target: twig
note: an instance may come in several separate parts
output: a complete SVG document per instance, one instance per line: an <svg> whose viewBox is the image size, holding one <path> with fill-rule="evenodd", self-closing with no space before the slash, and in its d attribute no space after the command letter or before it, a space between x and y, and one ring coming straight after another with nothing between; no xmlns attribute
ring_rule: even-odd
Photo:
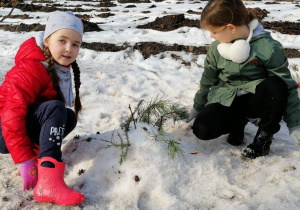
<svg viewBox="0 0 300 210"><path fill-rule="evenodd" d="M162 125L164 115L163 114L160 118L160 121L158 126L158 130L160 130Z"/></svg>
<svg viewBox="0 0 300 210"><path fill-rule="evenodd" d="M2 22L11 15L15 7L17 6L18 2L15 2L13 5L13 7L8 15L3 17L0 21L1 22Z"/></svg>
<svg viewBox="0 0 300 210"><path fill-rule="evenodd" d="M129 107L131 114L134 124L135 129L136 129L136 125L134 117L130 104L129 103Z"/></svg>
<svg viewBox="0 0 300 210"><path fill-rule="evenodd" d="M3 17L0 21L1 22L2 22L11 15L15 7L14 6L8 15Z"/></svg>

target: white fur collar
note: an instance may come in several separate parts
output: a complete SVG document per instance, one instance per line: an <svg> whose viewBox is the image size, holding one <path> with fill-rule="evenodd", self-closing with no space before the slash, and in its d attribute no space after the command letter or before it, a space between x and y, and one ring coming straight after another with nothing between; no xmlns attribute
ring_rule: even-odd
<svg viewBox="0 0 300 210"><path fill-rule="evenodd" d="M258 21L256 18L249 23L250 33L248 38L246 39L248 40L238 40L233 43L221 43L217 46L218 52L219 50L220 55L226 59L230 60L237 63L241 63L245 62L248 58L250 53L250 45L249 43L253 35L253 31L255 30L258 25Z"/></svg>

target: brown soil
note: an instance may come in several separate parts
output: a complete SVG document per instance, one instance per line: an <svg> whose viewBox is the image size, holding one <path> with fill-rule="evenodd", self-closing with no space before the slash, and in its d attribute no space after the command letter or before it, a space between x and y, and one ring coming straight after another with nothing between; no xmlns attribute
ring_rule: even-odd
<svg viewBox="0 0 300 210"><path fill-rule="evenodd" d="M52 1L48 0L33 0L30 2L35 3L52 3Z"/></svg>
<svg viewBox="0 0 300 210"><path fill-rule="evenodd" d="M183 51L188 53L192 53L196 55L202 54L206 54L208 49L208 46L202 46L198 47L192 46L187 46L175 44L173 45L167 45L159 43L153 42L141 42L136 44L132 46L126 44L119 46L118 46L114 44L102 43L98 43L92 42L94 43L84 43L82 44L82 48L90 49L96 51L111 52L115 52L127 49L129 47L130 47L134 50L139 50L145 59L149 58L151 55L155 55L166 51ZM284 49L285 53L288 58L296 58L300 57L300 51L299 51L295 49Z"/></svg>
<svg viewBox="0 0 300 210"><path fill-rule="evenodd" d="M96 17L107 18L111 16L112 16L116 15L112 13L101 13L103 14L95 15Z"/></svg>
<svg viewBox="0 0 300 210"><path fill-rule="evenodd" d="M129 5L124 8L136 8L136 6L134 5Z"/></svg>
<svg viewBox="0 0 300 210"><path fill-rule="evenodd" d="M104 2L106 1L104 1L94 6L99 7L116 7L117 5L109 1Z"/></svg>
<svg viewBox="0 0 300 210"><path fill-rule="evenodd" d="M249 10L253 13L254 13L258 20L262 21L263 19L264 18L268 16L267 14L269 13L267 10L263 9L263 10L259 8L246 8Z"/></svg>
<svg viewBox="0 0 300 210"><path fill-rule="evenodd" d="M175 30L181 27L186 26L191 27L195 27L199 28L199 20L194 20L186 19L184 16L184 14L181 14L177 15L169 15L159 18L161 17L156 18L154 22L151 22L144 25L140 25L136 27L142 29L151 29L161 31L168 31Z"/></svg>
<svg viewBox="0 0 300 210"><path fill-rule="evenodd" d="M24 15L10 15L9 18L14 19L31 19L34 17L30 17L30 16L26 14Z"/></svg>
<svg viewBox="0 0 300 210"><path fill-rule="evenodd" d="M84 14L82 15L76 14L76 16L82 20L84 20L89 21L91 17L88 15Z"/></svg>
<svg viewBox="0 0 300 210"><path fill-rule="evenodd" d="M46 12L50 12L57 11L57 10L56 6L51 4L46 6L42 6L33 4L19 4L15 7L17 8L24 12L35 12L39 11Z"/></svg>
<svg viewBox="0 0 300 210"><path fill-rule="evenodd" d="M151 1L149 0L118 0L119 3L151 3Z"/></svg>
<svg viewBox="0 0 300 210"><path fill-rule="evenodd" d="M269 29L277 31L283 34L298 35L300 35L300 23L291 22L283 21L285 22L281 22L271 21L273 22L264 21L262 23L265 29Z"/></svg>
<svg viewBox="0 0 300 210"><path fill-rule="evenodd" d="M184 26L200 28L199 24L199 20L193 20L184 18L184 14L179 14L177 15L168 15L163 17L157 18L152 22L142 25L137 26L137 28L144 29L151 29L161 31L172 31ZM283 34L298 35L300 35L300 23L290 22L284 21L286 22L280 22L274 21L270 22L266 21L262 21L263 26L267 29L271 29L279 32ZM266 17L267 13L267 11L263 10L259 10L256 8L252 10L252 11L256 13L257 11L259 19L262 18Z"/></svg>
<svg viewBox="0 0 300 210"><path fill-rule="evenodd" d="M37 31L41 31L45 30L45 26L37 23L38 24L33 24L29 25L21 23L20 25L0 25L0 29L7 31L16 32L24 32Z"/></svg>
<svg viewBox="0 0 300 210"><path fill-rule="evenodd" d="M168 45L152 42L142 42L131 46L125 44L121 46L105 43L82 43L83 48L91 49L97 51L105 51L114 52L124 50L128 47L132 47L133 50L139 50L144 57L148 59L151 55L155 55L167 51L181 51L190 52L196 55L201 54L207 54L207 46L200 47L179 45L178 44ZM142 25L137 26L137 28L144 29L151 29L161 31L168 31L175 30L183 26L200 28L199 24L199 20L186 19L183 13L176 15L169 15L155 19L155 21ZM269 29L277 31L283 34L287 34L300 35L300 23L286 22L278 22L274 21L270 22L266 21L261 21L265 29ZM60 10L63 11L67 10L75 12L89 11L88 10L84 10L78 7L74 9L66 8L68 9L55 8L58 6L64 6L57 4L47 4L46 6L42 6L31 4L18 4L18 10L34 12L38 11L49 12ZM9 25L0 25L0 29L15 32L42 31L45 27L44 25L36 24L29 25L21 24L17 26ZM117 5L108 0L101 0L99 4L95 5L98 7L105 7L97 12L107 12L96 16L105 18L113 15L107 7L113 7ZM95 31L103 31L97 25L96 23L92 23L88 21L90 17L89 15L78 15L78 17L82 19L84 26L84 32ZM259 8L251 8L251 11L256 14L259 20L263 20L268 14L268 10L262 10ZM293 49L284 49L288 58L295 58L300 57L300 51ZM119 3L149 3L148 0L118 0ZM2 0L0 6L11 7L10 1ZM31 18L27 15L22 16L12 16L9 18L20 18L24 19ZM193 14L200 14L202 13L191 10L186 13ZM46 0L35 0L41 2L48 3ZM164 0L153 0L156 2L160 2ZM153 8L157 6L153 5L148 8ZM128 5L132 7L133 5Z"/></svg>
<svg viewBox="0 0 300 210"><path fill-rule="evenodd" d="M21 32L38 31L44 31L45 29L45 25L38 24L33 24L29 25L21 23L20 25L0 25L0 29L7 31L16 32ZM85 33L86 32L97 31L103 31L101 28L100 29L96 23L93 23L86 20L82 19L83 24Z"/></svg>
<svg viewBox="0 0 300 210"><path fill-rule="evenodd" d="M56 4L50 3L52 4L46 4L46 6L44 6L33 4L25 4L21 3L16 6L17 9L19 9L24 12L36 12L40 11L41 12L45 12L62 11L82 12L90 12L94 10L92 9L83 9L79 7L82 5L80 5L76 8L73 9L69 8L57 8L65 6L62 4ZM1 3L0 2L0 6L3 7L11 8L12 7L11 3L5 3L7 4Z"/></svg>
<svg viewBox="0 0 300 210"><path fill-rule="evenodd" d="M190 14L194 14L201 15L203 13L201 12L194 11L192 10L188 10L187 13Z"/></svg>

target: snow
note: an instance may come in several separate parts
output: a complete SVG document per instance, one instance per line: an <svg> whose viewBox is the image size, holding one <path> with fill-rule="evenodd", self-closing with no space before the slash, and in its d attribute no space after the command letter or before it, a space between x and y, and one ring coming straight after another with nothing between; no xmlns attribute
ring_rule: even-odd
<svg viewBox="0 0 300 210"><path fill-rule="evenodd" d="M121 151L106 141L120 142L119 133L125 140L124 131L119 127L130 115L129 104L134 109L140 100L150 101L158 96L164 96L171 101L189 109L192 107L194 95L199 86L205 55L195 55L183 52L166 52L144 59L139 51L129 48L118 52L98 52L82 48L77 60L81 70L82 85L80 91L83 109L80 119L74 131L67 136L63 142L63 158L67 163L65 178L66 184L86 195L86 201L79 206L65 207L50 203L40 203L33 200L33 190L23 192L17 165L12 162L10 155L0 155L0 209L8 209L156 209L238 209L242 210L261 209L299 209L300 197L300 153L290 137L285 123L281 122L281 130L275 134L270 155L252 160L241 157L241 149L251 143L258 128L249 122L245 130L245 145L234 147L226 142L226 135L210 141L201 141L194 136L191 129L192 123L179 122L175 124L170 120L165 123L165 129L169 136L179 142L185 155L173 158L168 154L166 143L153 140L152 136L157 127L139 122L136 129L132 125L129 134L130 145L127 156L121 165L119 164ZM136 29L137 25L145 24L165 15L185 13L185 18L200 19L199 15L186 14L188 10L200 11L208 1L182 1L180 5L174 1L169 1L135 4L136 8L124 8L133 3L123 4L113 1L118 6L109 8L116 15L105 18L96 17L98 8L90 12L81 13L95 15L90 21L98 24L104 31L100 32L88 32L84 34L83 42L104 42L120 45L126 42L132 44L147 41L157 42L170 45L175 43L188 46L204 46L212 42L208 32L195 28L184 27L168 32L161 32L148 29ZM19 33L0 30L0 83L6 73L14 64L14 57L21 43L39 32ZM265 21L300 21L300 9L294 2L284 2L268 5L264 2L246 1L247 7L257 7L270 11ZM2 24L38 23L45 24L48 13L38 12L25 12L15 9L12 15L29 14L34 19L6 19ZM278 40L287 48L300 49L300 36L283 34L269 30L274 38ZM93 8L85 4L95 4L99 2L62 1L52 1L72 8L78 4L84 4L83 8ZM290 68L300 68L300 58L289 59ZM181 56L184 61L191 62L191 66L184 66L180 60L172 59L171 54ZM11 9L0 8L0 15L7 15ZM139 177L140 181L135 182L135 176ZM152 12L147 14L141 13L148 10ZM154 3L157 7L149 9ZM150 17L144 20L138 20L144 17Z"/></svg>

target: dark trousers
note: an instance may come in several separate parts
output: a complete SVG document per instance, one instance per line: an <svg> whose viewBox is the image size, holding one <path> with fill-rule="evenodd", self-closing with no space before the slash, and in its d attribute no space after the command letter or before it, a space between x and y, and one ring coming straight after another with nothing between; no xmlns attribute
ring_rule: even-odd
<svg viewBox="0 0 300 210"><path fill-rule="evenodd" d="M27 113L26 120L27 134L31 141L36 144L40 146L39 158L46 157L51 157L59 161L61 161L62 154L61 149L61 145L63 138L69 134L76 126L77 122L77 117L73 110L66 108L62 102L56 100L52 100L39 104L35 104L30 107ZM0 153L6 154L9 153L6 146L2 133L1 122L0 125Z"/></svg>
<svg viewBox="0 0 300 210"><path fill-rule="evenodd" d="M196 118L192 127L194 133L199 139L208 140L216 138L224 134L230 133L248 118L259 118L261 119L258 125L261 130L273 134L280 130L280 123L286 107L288 94L287 86L282 79L276 76L271 76L260 83L256 88L256 94L249 93L235 98L231 106L229 108L218 103L210 104L206 106L201 110Z"/></svg>

